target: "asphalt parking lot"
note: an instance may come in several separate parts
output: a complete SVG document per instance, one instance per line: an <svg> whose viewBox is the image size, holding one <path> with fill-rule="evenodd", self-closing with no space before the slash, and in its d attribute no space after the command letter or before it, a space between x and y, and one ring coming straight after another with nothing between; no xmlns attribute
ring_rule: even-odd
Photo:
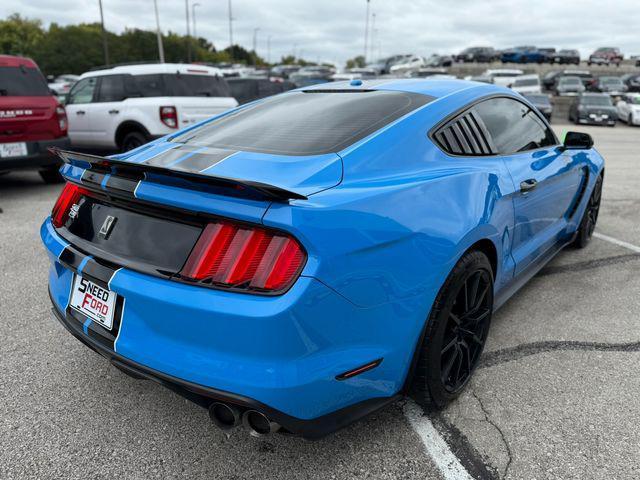
<svg viewBox="0 0 640 480"><path fill-rule="evenodd" d="M597 230L598 235L584 251L565 250L495 315L484 359L467 391L445 411L429 419L410 401L392 406L324 440L315 443L278 435L256 440L240 428L227 435L209 423L207 412L153 383L132 380L83 346L51 318L46 285L48 264L37 230L50 211L60 186L45 186L35 173L14 173L0 177L0 326L3 336L0 359L0 479L13 478L219 478L223 479L266 478L437 478L588 479L640 477L640 375L640 153L640 129L620 124L615 128L579 127L592 134L607 163L602 207ZM558 134L575 127L555 124Z"/></svg>

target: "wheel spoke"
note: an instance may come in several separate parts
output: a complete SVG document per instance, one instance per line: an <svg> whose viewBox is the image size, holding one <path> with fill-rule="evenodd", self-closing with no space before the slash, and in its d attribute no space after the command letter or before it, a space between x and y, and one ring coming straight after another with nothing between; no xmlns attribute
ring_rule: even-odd
<svg viewBox="0 0 640 480"><path fill-rule="evenodd" d="M450 358L447 364L443 370L441 376L442 381L445 385L449 384L448 379L455 361L459 354L458 348L456 348Z"/></svg>
<svg viewBox="0 0 640 480"><path fill-rule="evenodd" d="M441 355L442 355L449 350L456 344L457 340L458 339L454 337L441 351Z"/></svg>
<svg viewBox="0 0 640 480"><path fill-rule="evenodd" d="M469 294L469 302L467 306L467 310L475 308L477 301L478 289L480 284L481 276L481 272L477 272L474 276L469 278L466 283L472 282ZM470 281L473 277L473 282Z"/></svg>

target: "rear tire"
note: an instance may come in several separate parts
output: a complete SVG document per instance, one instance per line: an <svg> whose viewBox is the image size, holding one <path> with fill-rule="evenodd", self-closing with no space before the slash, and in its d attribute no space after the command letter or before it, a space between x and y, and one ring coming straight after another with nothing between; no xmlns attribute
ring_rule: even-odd
<svg viewBox="0 0 640 480"><path fill-rule="evenodd" d="M54 167L45 169L46 170L40 170L39 173L43 181L47 184L56 184L61 183L65 180L59 171L59 166Z"/></svg>
<svg viewBox="0 0 640 480"><path fill-rule="evenodd" d="M141 146L148 142L148 140L145 134L139 131L131 131L124 136L121 144L120 148L122 152L126 152L132 150Z"/></svg>
<svg viewBox="0 0 640 480"><path fill-rule="evenodd" d="M574 248L583 248L587 246L592 236L597 222L601 199L603 179L602 175L600 175L597 180L582 218L573 244Z"/></svg>
<svg viewBox="0 0 640 480"><path fill-rule="evenodd" d="M415 374L412 383L412 393L416 401L428 410L440 409L459 396L464 389L478 364L488 334L493 308L493 275L490 263L486 255L479 251L472 251L465 254L458 262L450 274L439 292L429 317L423 342L418 351L419 357Z"/></svg>

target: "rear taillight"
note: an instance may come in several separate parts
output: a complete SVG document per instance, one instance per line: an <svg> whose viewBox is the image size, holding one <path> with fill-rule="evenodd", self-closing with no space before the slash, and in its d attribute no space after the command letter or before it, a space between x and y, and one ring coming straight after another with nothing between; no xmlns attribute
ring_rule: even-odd
<svg viewBox="0 0 640 480"><path fill-rule="evenodd" d="M63 106L58 105L56 108L56 115L58 120L59 128L63 133L67 131L67 125L68 127L66 112Z"/></svg>
<svg viewBox="0 0 640 480"><path fill-rule="evenodd" d="M67 183L61 193L53 208L51 216L53 225L58 228L64 225L69 215L71 207L79 201L82 196L88 195L89 192L85 189L71 183Z"/></svg>
<svg viewBox="0 0 640 480"><path fill-rule="evenodd" d="M159 113L161 121L167 126L171 128L177 128L178 124L177 111L175 107L171 106L164 106L159 108Z"/></svg>
<svg viewBox="0 0 640 480"><path fill-rule="evenodd" d="M298 242L288 235L259 227L253 227L225 221L208 224L205 228L181 272L183 278L221 287L273 293L285 290L297 279L306 260L306 255Z"/></svg>

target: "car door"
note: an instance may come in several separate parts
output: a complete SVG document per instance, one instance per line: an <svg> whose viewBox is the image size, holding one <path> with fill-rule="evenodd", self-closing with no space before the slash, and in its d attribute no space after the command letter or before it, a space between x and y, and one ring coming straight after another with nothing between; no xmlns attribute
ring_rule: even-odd
<svg viewBox="0 0 640 480"><path fill-rule="evenodd" d="M630 108L628 102L628 96L624 95L616 104L618 119L625 121L627 121L630 112Z"/></svg>
<svg viewBox="0 0 640 480"><path fill-rule="evenodd" d="M86 146L92 144L91 119L91 107L96 91L97 77L89 77L79 81L74 85L69 94L65 105L68 121L68 133L72 144Z"/></svg>
<svg viewBox="0 0 640 480"><path fill-rule="evenodd" d="M544 258L564 238L569 216L577 198L585 174L580 163L570 153L564 152L547 123L529 106L513 98L500 97L487 100L475 106L475 110L485 124L492 138L495 150L502 155L513 182L512 196L515 215L514 229L512 241L512 254L516 266L515 271L516 276Z"/></svg>
<svg viewBox="0 0 640 480"><path fill-rule="evenodd" d="M124 101L126 97L125 90L125 75L106 75L100 77L97 88L97 92L94 109L91 114L93 141L96 146L107 147L116 147L115 133L123 118L125 105Z"/></svg>

